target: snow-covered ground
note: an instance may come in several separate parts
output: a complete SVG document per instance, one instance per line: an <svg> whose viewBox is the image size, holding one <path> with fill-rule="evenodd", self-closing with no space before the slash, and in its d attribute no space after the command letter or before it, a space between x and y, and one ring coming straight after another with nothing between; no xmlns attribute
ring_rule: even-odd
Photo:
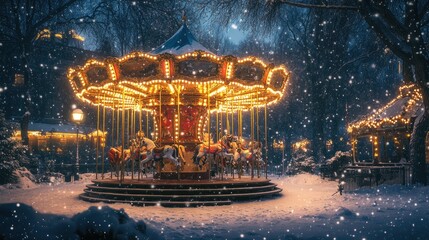
<svg viewBox="0 0 429 240"><path fill-rule="evenodd" d="M167 239L429 239L429 187L382 186L372 189L364 189L342 195L335 194L338 183L321 179L317 176L306 174L281 178L273 176L271 180L283 188L282 196L271 199L237 203L227 206L188 208L138 207L125 204L90 203L79 200L78 195L82 192L89 180L72 183L64 183L54 186L42 185L29 189L0 189L0 215L3 203L12 203L16 211L18 202L21 206L30 205L45 219L61 219L69 221L81 222L78 213L85 212L89 217L96 210L100 211L100 216L112 216L112 209L100 206L109 206L114 209L123 209L130 218L125 222L132 228L138 228L144 222L147 226L146 234L154 239L163 237ZM26 221L11 221L10 216L7 221L0 220L1 230L13 228L22 230L19 225ZM86 211L92 206L100 207Z"/></svg>

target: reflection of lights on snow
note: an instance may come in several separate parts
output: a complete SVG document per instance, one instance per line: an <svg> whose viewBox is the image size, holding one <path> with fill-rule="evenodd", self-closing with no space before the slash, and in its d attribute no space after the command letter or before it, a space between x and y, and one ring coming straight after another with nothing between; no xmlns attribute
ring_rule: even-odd
<svg viewBox="0 0 429 240"><path fill-rule="evenodd" d="M239 27L235 24L232 24L231 27L233 29L237 29Z"/></svg>

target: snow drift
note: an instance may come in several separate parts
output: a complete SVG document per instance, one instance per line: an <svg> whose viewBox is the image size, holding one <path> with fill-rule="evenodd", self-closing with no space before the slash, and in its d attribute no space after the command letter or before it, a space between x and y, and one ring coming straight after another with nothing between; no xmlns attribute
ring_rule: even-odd
<svg viewBox="0 0 429 240"><path fill-rule="evenodd" d="M0 239L161 239L162 237L157 235L146 226L145 222L132 220L122 209L116 210L107 206L99 207L92 206L87 210L77 214L70 218L64 216L38 213L34 208L28 205L19 203L9 203L0 205Z"/></svg>

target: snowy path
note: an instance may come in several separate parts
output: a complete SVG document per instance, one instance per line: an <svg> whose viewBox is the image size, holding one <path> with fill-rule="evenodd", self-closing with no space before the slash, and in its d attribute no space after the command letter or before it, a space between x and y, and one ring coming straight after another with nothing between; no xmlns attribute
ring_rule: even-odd
<svg viewBox="0 0 429 240"><path fill-rule="evenodd" d="M336 182L326 181L312 175L305 174L276 180L274 176L272 181L277 183L283 190L283 196L268 200L237 203L227 206L191 208L136 207L126 204L109 204L113 208L118 209L123 208L130 217L147 222L160 232L167 239L295 239L299 238L310 239L429 239L429 187L411 188L400 186L382 186L377 189L366 189L341 196L337 194L333 196L337 187ZM86 210L91 206L107 205L103 203L90 203L79 200L78 195L84 190L84 182L77 183L66 183L55 186L41 186L31 189L0 190L0 203L21 202L32 206L41 213L60 214L70 216Z"/></svg>

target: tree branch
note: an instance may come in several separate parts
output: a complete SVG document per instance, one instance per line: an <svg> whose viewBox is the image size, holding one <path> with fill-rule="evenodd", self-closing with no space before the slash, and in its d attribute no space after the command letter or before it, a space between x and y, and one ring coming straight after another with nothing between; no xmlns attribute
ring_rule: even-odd
<svg viewBox="0 0 429 240"><path fill-rule="evenodd" d="M19 41L23 40L21 39L23 35L23 34L21 30L20 20L19 18L18 7L15 2L16 1L11 0L11 8L14 15L15 29L14 29L17 35L17 37L19 40Z"/></svg>
<svg viewBox="0 0 429 240"><path fill-rule="evenodd" d="M387 5L378 6L375 4L374 4L370 6L372 6L376 12L376 14L380 14L380 15L388 24L392 26L392 29L396 31L405 39L407 38L407 31L404 26L394 15L388 8Z"/></svg>
<svg viewBox="0 0 429 240"><path fill-rule="evenodd" d="M419 14L418 13L419 19L422 19L427 12L429 12L429 1L427 1L423 7L422 6L421 10Z"/></svg>
<svg viewBox="0 0 429 240"><path fill-rule="evenodd" d="M36 29L43 25L45 23L71 6L76 2L79 0L69 0L69 1L53 10L50 12L44 17L32 26Z"/></svg>
<svg viewBox="0 0 429 240"><path fill-rule="evenodd" d="M394 53L396 55L402 59L409 59L412 55L412 51L409 45L403 40L398 38L398 36L391 32L390 33L391 28L383 22L381 18L374 17L371 13L366 11L365 9L361 9L361 13L365 20L372 28L385 45L387 45Z"/></svg>
<svg viewBox="0 0 429 240"><path fill-rule="evenodd" d="M331 74L333 75L339 72L345 67L362 59L369 57L375 53L379 51L379 49L366 53L361 55L355 58L348 61L343 64L336 70Z"/></svg>
<svg viewBox="0 0 429 240"><path fill-rule="evenodd" d="M295 2L287 0L272 0L273 3L278 3L285 4L302 8L316 8L323 9L342 10L346 10L357 11L359 8L355 6L345 5L327 5L311 4L307 3Z"/></svg>

